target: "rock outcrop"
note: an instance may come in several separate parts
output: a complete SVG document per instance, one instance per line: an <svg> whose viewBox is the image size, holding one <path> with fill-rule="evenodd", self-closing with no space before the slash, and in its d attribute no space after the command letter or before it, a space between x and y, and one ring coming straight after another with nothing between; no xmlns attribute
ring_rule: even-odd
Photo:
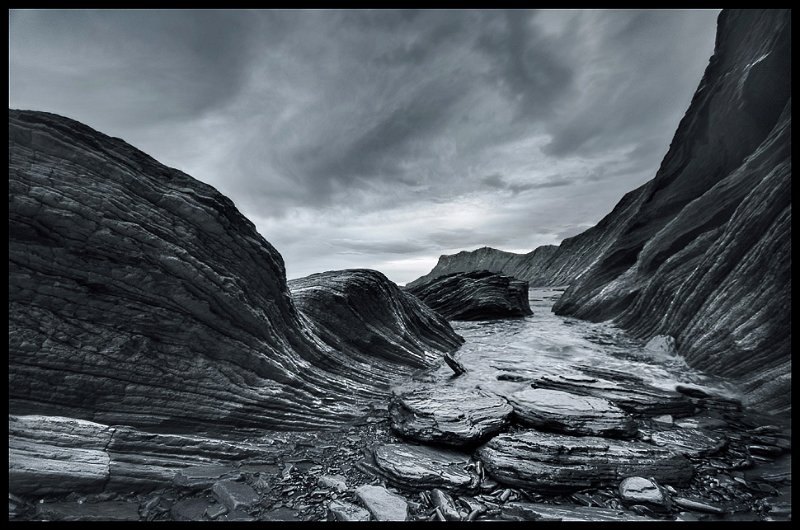
<svg viewBox="0 0 800 530"><path fill-rule="evenodd" d="M679 352L695 367L744 381L750 403L774 411L787 410L790 405L791 134L790 61L791 31L790 10L724 11L719 18L716 49L694 98L654 179L638 190L635 209L621 221L616 239L600 254L596 264L571 285L554 307L556 313L597 321L611 318L637 336L674 335Z"/></svg>
<svg viewBox="0 0 800 530"><path fill-rule="evenodd" d="M304 302L306 294L297 292L304 313L298 312L287 285L282 257L236 209L233 203L213 188L162 164L120 140L106 136L78 122L49 113L9 110L9 411L14 414L62 415L107 424L119 424L173 432L230 426L300 429L332 426L356 415L354 404L386 394L391 376L423 365L442 352L454 350L460 341L445 322L377 274L362 272L323 276L324 282L354 290L357 283L369 284L362 296L348 299L350 308L326 307L331 319L346 314L347 325L337 330Z"/></svg>
<svg viewBox="0 0 800 530"><path fill-rule="evenodd" d="M326 367L347 377L354 377L354 372L359 372L367 378L388 382L389 376L408 373L407 367L424 368L442 359L442 352L454 351L464 342L447 321L416 298L405 293L395 284L378 271L363 269L355 269L320 273L289 281L289 288L297 308L306 319L306 325L340 356L337 363L326 362ZM364 366L364 370L353 370L358 363Z"/></svg>
<svg viewBox="0 0 800 530"><path fill-rule="evenodd" d="M451 387L439 387L433 388L424 387L406 391L399 389L394 391L389 407L389 413L392 429L400 435L422 442L455 446L462 446L477 443L488 436L502 429L508 424L512 408L506 400L498 396L477 390L472 391Z"/></svg>
<svg viewBox="0 0 800 530"><path fill-rule="evenodd" d="M513 254L488 248L442 257L431 273L407 285L413 287L445 274L486 269L528 281L532 285L571 285L554 307L555 313L596 321L611 320L644 341L658 335L674 336L678 352L694 367L742 382L747 404L768 412L790 411L791 385L790 355L791 287L791 11L768 9L764 10L724 10L719 17L715 52L655 178L627 194L598 225L555 246L540 247L528 254Z"/></svg>
<svg viewBox="0 0 800 530"><path fill-rule="evenodd" d="M624 477L645 474L663 483L685 484L691 479L693 472L692 464L684 457L668 450L644 443L585 436L579 437L531 431L522 431L511 434L501 434L489 441L477 453L490 475L499 482L547 493L557 493L607 485L616 486Z"/></svg>
<svg viewBox="0 0 800 530"><path fill-rule="evenodd" d="M426 282L407 287L406 290L414 295L449 320L482 320L526 316L532 314L528 299L528 283L511 277L483 270L450 274L438 277Z"/></svg>

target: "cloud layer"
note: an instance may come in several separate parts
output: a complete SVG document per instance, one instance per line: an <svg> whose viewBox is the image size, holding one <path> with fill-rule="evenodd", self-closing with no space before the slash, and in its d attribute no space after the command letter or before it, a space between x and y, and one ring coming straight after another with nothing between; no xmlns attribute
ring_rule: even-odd
<svg viewBox="0 0 800 530"><path fill-rule="evenodd" d="M290 278L335 268L376 267L401 284L429 271L440 254L487 245L524 253L542 244L553 244L596 223L629 190L652 178L713 50L717 10L634 11L594 10L559 11L431 10L96 11L16 10L10 14L10 107L44 110L71 117L129 142L167 164L183 170L228 195L285 257Z"/></svg>

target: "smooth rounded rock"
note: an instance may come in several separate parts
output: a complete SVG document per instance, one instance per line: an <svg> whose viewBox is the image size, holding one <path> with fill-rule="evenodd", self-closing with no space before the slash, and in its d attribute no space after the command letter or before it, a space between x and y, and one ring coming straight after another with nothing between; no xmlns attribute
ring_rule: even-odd
<svg viewBox="0 0 800 530"><path fill-rule="evenodd" d="M663 493L656 483L648 479L641 477L628 477L621 482L618 489L623 500L632 503L645 503L662 506L667 502Z"/></svg>
<svg viewBox="0 0 800 530"><path fill-rule="evenodd" d="M538 388L528 388L509 395L508 399L514 410L516 417L523 423L540 429L549 430L570 434L609 437L633 437L637 431L636 424L632 418L617 406L605 399L591 396L579 395L557 390Z"/></svg>

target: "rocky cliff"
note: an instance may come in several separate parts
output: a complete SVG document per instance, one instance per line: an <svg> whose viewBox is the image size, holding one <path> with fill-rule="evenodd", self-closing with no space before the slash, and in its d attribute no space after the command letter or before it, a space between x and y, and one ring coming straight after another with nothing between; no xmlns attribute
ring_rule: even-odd
<svg viewBox="0 0 800 530"><path fill-rule="evenodd" d="M790 12L785 10L727 11L720 14L715 52L689 108L654 179L641 188L637 209L621 224L621 230L591 268L575 281L553 308L556 313L594 320L612 319L643 339L661 333L675 336L680 353L693 365L714 373L743 380L751 403L770 410L787 410L790 405L791 181Z"/></svg>
<svg viewBox="0 0 800 530"><path fill-rule="evenodd" d="M627 194L598 225L555 246L541 247L528 254L513 254L487 248L442 257L431 273L408 285L413 286L434 276L460 271L487 269L530 281L531 285L571 285L553 309L559 314L597 321L611 319L643 340L659 334L674 335L679 351L693 366L743 382L749 403L765 410L784 411L790 407L791 177L791 22L789 10L725 10L719 17L715 50L701 82L654 179Z"/></svg>
<svg viewBox="0 0 800 530"><path fill-rule="evenodd" d="M232 202L213 188L162 164L120 140L103 135L80 123L48 113L9 110L9 412L15 414L62 415L111 425L123 424L154 429L209 429L229 425L280 428L312 428L338 423L354 414L353 404L388 391L384 366L405 373L456 347L459 340L446 322L399 293L370 292L382 300L355 299L347 311L364 311L363 322L392 321L373 328L373 337L381 336L383 350L345 370L346 359L331 346L330 336L317 336L310 307L301 315L291 297L281 256L237 210ZM365 345L353 344L348 354ZM416 344L414 333L424 336Z"/></svg>

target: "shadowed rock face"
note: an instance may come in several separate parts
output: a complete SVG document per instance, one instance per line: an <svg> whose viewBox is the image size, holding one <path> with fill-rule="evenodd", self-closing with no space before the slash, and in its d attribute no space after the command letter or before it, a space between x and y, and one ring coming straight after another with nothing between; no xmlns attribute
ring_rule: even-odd
<svg viewBox="0 0 800 530"><path fill-rule="evenodd" d="M437 351L455 349L459 340L447 323L376 274L361 273L375 288L350 301L366 327L373 326L364 344L349 336L333 337L323 322L310 326L313 315L299 313L290 295L281 256L236 209L232 202L214 189L155 160L118 139L111 138L73 120L46 113L9 110L9 410L13 413L69 416L103 423L175 430L235 426L305 429L336 424L354 415L353 403L387 393L390 375L429 363ZM353 363L345 356L369 345L368 350ZM329 280L350 286L358 280ZM345 353L333 348L348 343Z"/></svg>
<svg viewBox="0 0 800 530"><path fill-rule="evenodd" d="M506 276L484 270L451 274L433 279L425 283L419 283L406 289L443 316L449 320L480 320L526 316L532 314L528 299L528 283Z"/></svg>
<svg viewBox="0 0 800 530"><path fill-rule="evenodd" d="M488 248L442 257L431 273L407 285L413 287L442 274L482 269L508 274L536 285L571 285L554 307L556 313L595 321L612 320L642 340L664 334L675 337L678 351L694 367L742 381L748 405L770 412L790 411L791 383L790 366L791 134L790 59L791 29L790 10L725 10L720 14L714 55L654 179L625 195L609 215L588 231L563 241L559 247L541 247L528 254L513 254Z"/></svg>
<svg viewBox="0 0 800 530"><path fill-rule="evenodd" d="M715 53L655 178L642 188L635 213L624 220L621 232L594 265L571 286L553 308L558 313L597 321L611 318L643 339L658 334L675 335L679 352L694 366L717 374L744 379L751 404L778 411L790 408L790 315L791 182L790 13L782 10L726 11L720 15Z"/></svg>

